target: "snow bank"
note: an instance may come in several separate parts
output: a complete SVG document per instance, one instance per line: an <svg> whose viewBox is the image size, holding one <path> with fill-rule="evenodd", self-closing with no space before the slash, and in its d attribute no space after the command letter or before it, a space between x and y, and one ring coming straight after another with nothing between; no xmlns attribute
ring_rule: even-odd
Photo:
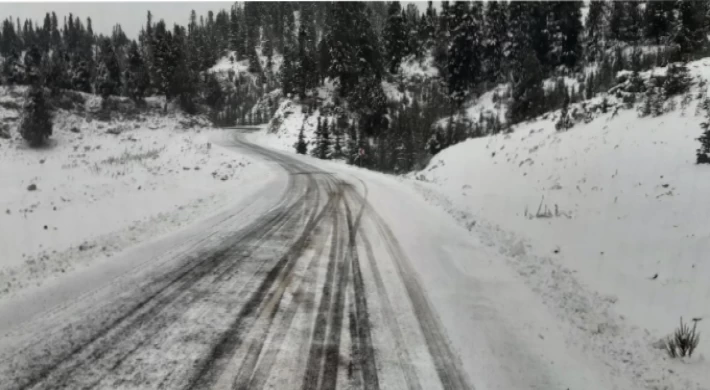
<svg viewBox="0 0 710 390"><path fill-rule="evenodd" d="M13 134L12 140L0 139L0 262L0 296L43 281L59 273L65 273L101 258L110 257L127 247L201 219L230 202L230 196L248 181L258 182L269 175L262 164L254 164L253 160L214 146L211 138L221 135L221 131L209 129L203 121L170 114L166 117L142 114L131 120L104 122L60 110L55 116L54 134L48 147L30 150L15 132L17 110L1 109L0 116L3 121L10 121ZM22 102L3 91L2 101Z"/></svg>
<svg viewBox="0 0 710 390"><path fill-rule="evenodd" d="M692 359L670 360L657 342L671 333L678 325L681 315L687 323L693 318L710 318L710 288L707 282L710 266L706 256L710 251L710 206L706 201L710 193L710 167L694 165L702 115L696 115L697 98L689 106L656 118L639 118L634 109L605 114L562 133L555 131L554 118L536 120L515 127L515 132L471 140L440 152L423 171L413 174L414 184L430 202L444 208L479 238L500 250L507 262L533 290L539 294L563 324L565 342L580 346L619 374L634 379L645 388L706 389L710 386L709 365L710 342L704 339ZM707 78L710 71L708 59L689 64L692 75ZM697 324L703 335L710 331L705 321Z"/></svg>

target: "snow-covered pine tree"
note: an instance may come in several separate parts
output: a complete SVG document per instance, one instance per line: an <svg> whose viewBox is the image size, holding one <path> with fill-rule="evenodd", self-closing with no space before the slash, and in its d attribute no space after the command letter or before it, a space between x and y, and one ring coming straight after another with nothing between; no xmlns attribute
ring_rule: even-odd
<svg viewBox="0 0 710 390"><path fill-rule="evenodd" d="M331 159L331 147L330 132L329 125L327 119L321 123L321 132L319 140L318 149L318 158L323 159Z"/></svg>
<svg viewBox="0 0 710 390"><path fill-rule="evenodd" d="M333 142L333 148L332 159L343 159L343 147L342 132L337 126L336 120L331 121L331 129L330 133L332 134L334 139Z"/></svg>
<svg viewBox="0 0 710 390"><path fill-rule="evenodd" d="M31 84L41 83L40 76L41 78L41 65L42 55L39 49L36 45L32 45L29 50L25 53L24 60L24 67L25 73L24 80Z"/></svg>
<svg viewBox="0 0 710 390"><path fill-rule="evenodd" d="M149 78L148 71L146 67L137 44L134 40L128 50L128 65L125 74L125 91L127 96L136 103L142 103L149 85Z"/></svg>
<svg viewBox="0 0 710 390"><path fill-rule="evenodd" d="M692 55L707 44L707 38L704 19L705 15L705 5L698 1L689 1L677 0L678 18L674 31L673 37L674 42L679 45L679 53L682 60L686 61L692 59Z"/></svg>
<svg viewBox="0 0 710 390"><path fill-rule="evenodd" d="M355 164L358 157L358 146L359 142L358 137L358 133L354 120L348 127L348 137L346 150L347 156L347 161L350 165Z"/></svg>
<svg viewBox="0 0 710 390"><path fill-rule="evenodd" d="M321 154L321 148L323 144L322 137L322 131L323 125L320 116L319 116L316 123L315 138L313 142L314 146L311 150L311 154L313 157L320 158Z"/></svg>
<svg viewBox="0 0 710 390"><path fill-rule="evenodd" d="M672 27L675 22L675 12L674 14L675 5L673 1L646 1L643 17L644 17L644 28L643 32L645 38L651 40L654 44L659 45L669 37L672 31Z"/></svg>
<svg viewBox="0 0 710 390"><path fill-rule="evenodd" d="M483 39L482 45L485 54L482 60L482 69L486 76L486 81L493 84L502 81L502 76L503 62L508 41L507 39L508 29L507 2L495 0L486 2L486 7L484 20Z"/></svg>
<svg viewBox="0 0 710 390"><path fill-rule="evenodd" d="M305 98L308 91L316 87L318 83L316 57L316 46L315 42L316 38L315 16L311 4L306 4L301 9L298 38L298 65L296 69L297 74L298 90L301 98Z"/></svg>
<svg viewBox="0 0 710 390"><path fill-rule="evenodd" d="M23 109L22 118L19 127L19 131L22 137L33 147L42 146L52 133L53 127L51 115L49 108L44 95L44 89L42 85L35 84L30 87Z"/></svg>
<svg viewBox="0 0 710 390"><path fill-rule="evenodd" d="M511 123L516 123L533 117L541 113L541 110L544 106L543 71L535 53L532 49L528 49L523 58L522 69L518 72L519 76L515 80L512 87L512 102L509 112Z"/></svg>
<svg viewBox="0 0 710 390"><path fill-rule="evenodd" d="M601 55L606 48L607 21L608 7L608 2L604 0L591 0L589 4L585 26L586 41L585 50L588 61L594 61L599 60Z"/></svg>
<svg viewBox="0 0 710 390"><path fill-rule="evenodd" d="M700 143L700 147L696 152L696 164L710 164L710 98L706 98L702 103L702 107L705 112L705 121L700 124L701 128L703 131L701 135L698 139Z"/></svg>
<svg viewBox="0 0 710 390"><path fill-rule="evenodd" d="M480 81L481 73L481 57L482 49L481 44L482 40L480 28L481 24L481 3L475 2L458 1L453 5L452 18L449 25L451 36L451 42L448 53L448 82L449 94L458 107L472 94L475 85Z"/></svg>
<svg viewBox="0 0 710 390"><path fill-rule="evenodd" d="M385 60L387 68L391 74L396 74L398 71L403 58L405 56L407 48L407 33L402 8L399 1L393 1L389 3L387 14L387 18L382 36L384 42Z"/></svg>
<svg viewBox="0 0 710 390"><path fill-rule="evenodd" d="M305 138L304 130L304 126L302 126L300 130L298 135L298 139L295 145L296 152L299 154L306 154L308 149L308 144Z"/></svg>
<svg viewBox="0 0 710 390"><path fill-rule="evenodd" d="M561 65L570 70L574 69L578 63L582 60L582 49L581 40L583 29L581 18L582 1L564 1L562 2L554 2L551 6L551 16L548 22L548 27L550 38L549 64L553 69Z"/></svg>

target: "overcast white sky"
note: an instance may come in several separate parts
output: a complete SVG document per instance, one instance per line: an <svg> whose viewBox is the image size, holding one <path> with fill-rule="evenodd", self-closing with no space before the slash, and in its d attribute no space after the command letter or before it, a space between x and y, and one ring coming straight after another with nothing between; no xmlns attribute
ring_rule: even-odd
<svg viewBox="0 0 710 390"><path fill-rule="evenodd" d="M191 1L179 2L173 1L169 2L42 2L0 3L0 19L4 19L8 16L12 16L14 21L18 17L23 21L28 18L36 21L41 26L46 12L56 12L61 29L64 17L70 13L81 18L84 25L88 16L92 19L92 26L95 33L110 34L114 25L119 23L128 37L132 39L137 38L138 33L145 24L147 11L151 10L154 22L163 19L169 27L176 23L183 25L187 24L191 10L195 10L198 15L206 15L209 10L216 12L223 8L228 10L234 2ZM403 8L409 3L415 3L423 10L426 6L426 2L416 2L402 1Z"/></svg>

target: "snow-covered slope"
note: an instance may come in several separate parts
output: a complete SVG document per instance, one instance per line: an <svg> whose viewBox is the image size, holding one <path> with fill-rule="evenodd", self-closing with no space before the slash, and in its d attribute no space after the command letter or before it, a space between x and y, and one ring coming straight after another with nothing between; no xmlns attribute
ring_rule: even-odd
<svg viewBox="0 0 710 390"><path fill-rule="evenodd" d="M710 261L706 258L710 250L710 203L710 167L694 164L703 113L695 111L702 93L695 88L692 102L684 109L676 97L679 109L656 118L640 118L635 110L608 111L587 123L581 123L566 132L556 132L554 115L514 127L514 133L470 140L439 153L423 171L411 175L413 183L428 200L444 208L469 229L473 236L499 249L524 282L543 299L564 327L564 342L578 345L611 368L616 374L627 376L650 389L708 389L710 342L704 338L692 359L670 360L657 342L678 327L680 316L688 323L694 318L705 318L697 324L702 334L708 334L710 314ZM710 60L702 60L689 65L692 75L708 79Z"/></svg>
<svg viewBox="0 0 710 390"><path fill-rule="evenodd" d="M169 232L203 218L226 206L247 180L255 184L269 176L264 167L250 158L235 155L214 145L212 138L221 136L221 131L210 129L206 121L198 118L186 118L176 112L165 117L146 112L118 121L106 122L93 119L92 108L99 99L87 94L86 112L70 112L59 109L54 118L54 132L49 147L30 150L16 132L19 114L15 108L22 105L21 88L12 93L7 89L0 89L0 119L10 125L12 139L0 139L0 287L0 296L42 282L58 273L65 273L99 259L110 257L129 246Z"/></svg>

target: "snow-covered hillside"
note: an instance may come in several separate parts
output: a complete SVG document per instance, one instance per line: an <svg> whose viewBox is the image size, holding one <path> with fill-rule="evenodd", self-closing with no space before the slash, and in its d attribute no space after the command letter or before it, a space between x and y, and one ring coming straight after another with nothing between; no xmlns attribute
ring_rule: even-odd
<svg viewBox="0 0 710 390"><path fill-rule="evenodd" d="M132 245L169 232L215 213L219 209L228 205L245 181L257 182L269 176L263 165L257 164L250 158L236 155L213 144L213 138L221 136L221 131L211 129L204 119L185 117L178 113L171 113L166 117L148 112L110 122L96 120L91 110L100 99L86 94L86 112L58 110L54 118L54 133L47 148L30 150L16 132L19 114L16 108L22 105L22 87L13 92L4 88L0 92L0 117L11 129L11 139L0 139L0 296L44 281L55 274L68 272L90 262L109 257Z"/></svg>
<svg viewBox="0 0 710 390"><path fill-rule="evenodd" d="M696 109L704 93L694 87L691 104L684 108L677 96L677 110L660 116L640 118L635 109L601 114L589 123L580 123L566 132L555 131L555 115L516 126L513 133L470 140L440 152L423 171L412 174L416 188L429 200L445 209L470 230L473 236L503 253L508 263L532 290L540 295L557 318L566 325L565 342L578 345L610 366L618 375L626 375L651 389L709 389L710 343L704 334L710 334L710 285L706 276L710 275L710 224L710 203L710 167L694 164L704 113ZM657 343L676 329L682 316L686 323L699 318L698 328L703 334L699 348L691 359L671 360ZM710 63L707 59L688 64L693 76L708 79Z"/></svg>

